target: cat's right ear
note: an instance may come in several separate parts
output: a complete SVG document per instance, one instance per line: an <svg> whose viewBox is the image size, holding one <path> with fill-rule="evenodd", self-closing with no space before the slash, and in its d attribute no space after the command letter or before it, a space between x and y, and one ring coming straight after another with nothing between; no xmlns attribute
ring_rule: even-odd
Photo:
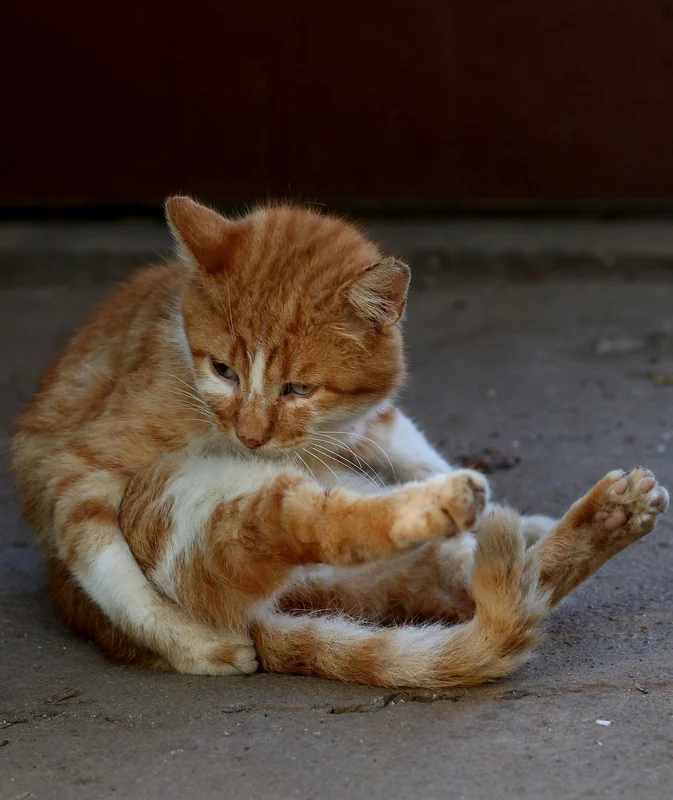
<svg viewBox="0 0 673 800"><path fill-rule="evenodd" d="M361 317L383 326L394 325L401 319L405 308L410 277L409 267L405 263L393 258L388 258L367 268L348 286L348 294L351 305Z"/></svg>
<svg viewBox="0 0 673 800"><path fill-rule="evenodd" d="M213 276L224 268L223 250L228 228L231 224L219 213L185 196L172 196L167 199L165 205L166 218L174 239L178 256L188 265L199 269L202 273Z"/></svg>

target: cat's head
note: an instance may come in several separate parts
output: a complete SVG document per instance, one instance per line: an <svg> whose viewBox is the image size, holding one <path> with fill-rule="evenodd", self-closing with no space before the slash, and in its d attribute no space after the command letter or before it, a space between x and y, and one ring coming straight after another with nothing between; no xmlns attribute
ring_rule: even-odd
<svg viewBox="0 0 673 800"><path fill-rule="evenodd" d="M347 422L381 403L397 389L403 377L403 355L399 322L403 314L409 280L408 266L385 255L355 227L339 218L292 206L263 207L240 219L231 220L185 197L172 197L166 202L167 215L181 258L190 276L182 311L199 393L209 406L221 431L241 448L271 454L305 447L316 432L340 431Z"/></svg>

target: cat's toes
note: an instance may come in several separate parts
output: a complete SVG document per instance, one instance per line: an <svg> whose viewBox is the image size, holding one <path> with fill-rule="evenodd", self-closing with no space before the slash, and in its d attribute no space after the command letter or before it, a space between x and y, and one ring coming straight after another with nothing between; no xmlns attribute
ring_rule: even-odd
<svg viewBox="0 0 673 800"><path fill-rule="evenodd" d="M666 510L669 502L669 496L667 490L659 484L651 471L639 467L628 474L617 471L608 474L596 487L599 491L598 507L593 516L593 522L601 529L612 537L617 538L627 536L632 539L638 538L652 530L659 514Z"/></svg>
<svg viewBox="0 0 673 800"><path fill-rule="evenodd" d="M438 487L438 501L443 512L448 515L455 524L459 532L469 530L475 527L488 502L489 492L488 482L481 473L466 468L435 479Z"/></svg>
<svg viewBox="0 0 673 800"><path fill-rule="evenodd" d="M397 520L391 533L394 540L401 546L406 546L412 543L453 536L462 531L469 530L477 524L488 500L488 483L481 474L470 470L458 470L451 473L433 478L423 483L405 487L400 494L400 506Z"/></svg>
<svg viewBox="0 0 673 800"><path fill-rule="evenodd" d="M259 666L256 650L254 645L242 645L238 647L233 660L234 667L242 674L253 674L258 670Z"/></svg>
<svg viewBox="0 0 673 800"><path fill-rule="evenodd" d="M177 671L189 674L216 676L251 674L257 671L259 667L255 648L251 639L244 636L228 636L224 635L193 649L190 653L183 656L174 666Z"/></svg>

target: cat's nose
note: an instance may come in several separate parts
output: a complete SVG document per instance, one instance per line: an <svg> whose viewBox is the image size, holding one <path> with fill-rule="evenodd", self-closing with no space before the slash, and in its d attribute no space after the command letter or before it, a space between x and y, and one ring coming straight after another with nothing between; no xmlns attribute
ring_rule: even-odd
<svg viewBox="0 0 673 800"><path fill-rule="evenodd" d="M237 434L237 437L242 444L249 449L253 450L259 448L264 442L263 440L246 436L245 435Z"/></svg>

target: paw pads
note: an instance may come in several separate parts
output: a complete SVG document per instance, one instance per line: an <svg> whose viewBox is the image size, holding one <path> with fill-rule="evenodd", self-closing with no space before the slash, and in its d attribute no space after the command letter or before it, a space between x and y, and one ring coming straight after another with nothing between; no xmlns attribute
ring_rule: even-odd
<svg viewBox="0 0 673 800"><path fill-rule="evenodd" d="M651 530L657 515L668 506L668 494L664 488L659 486L653 474L649 470L637 469L626 475L622 472L610 472L603 483L605 493L601 508L593 517L594 521L600 523L606 532L615 534L627 525L639 530ZM606 487L604 482L613 481Z"/></svg>

